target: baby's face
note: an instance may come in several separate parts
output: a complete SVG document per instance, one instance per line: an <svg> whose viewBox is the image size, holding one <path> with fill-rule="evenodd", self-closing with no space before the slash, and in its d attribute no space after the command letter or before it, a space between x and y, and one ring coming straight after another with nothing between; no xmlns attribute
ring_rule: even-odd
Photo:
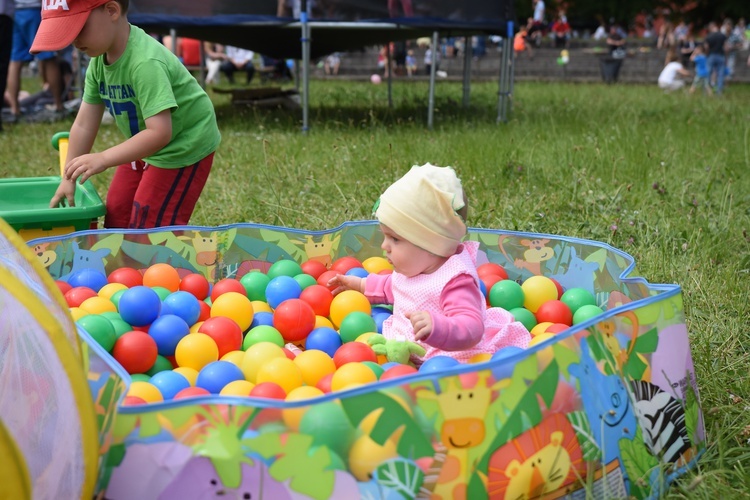
<svg viewBox="0 0 750 500"><path fill-rule="evenodd" d="M435 271L445 262L446 258L435 255L413 244L396 233L387 226L381 223L380 227L384 237L381 247L386 253L386 257L393 266L394 271L411 278L420 274L429 274Z"/></svg>

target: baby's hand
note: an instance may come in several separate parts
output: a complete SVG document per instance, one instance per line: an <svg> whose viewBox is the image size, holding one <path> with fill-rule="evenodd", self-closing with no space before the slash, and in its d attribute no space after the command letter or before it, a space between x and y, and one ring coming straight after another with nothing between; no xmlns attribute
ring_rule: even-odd
<svg viewBox="0 0 750 500"><path fill-rule="evenodd" d="M414 331L415 340L419 341L425 339L432 333L433 327L432 319L430 313L426 311L415 311L406 313L406 318L410 320Z"/></svg>
<svg viewBox="0 0 750 500"><path fill-rule="evenodd" d="M356 276L338 274L329 280L327 286L332 292L334 296L346 290L355 290L364 293L364 279Z"/></svg>

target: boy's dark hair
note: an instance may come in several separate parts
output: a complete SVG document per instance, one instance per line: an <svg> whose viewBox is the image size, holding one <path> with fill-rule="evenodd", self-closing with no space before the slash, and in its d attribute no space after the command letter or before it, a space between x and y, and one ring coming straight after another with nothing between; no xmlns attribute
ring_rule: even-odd
<svg viewBox="0 0 750 500"><path fill-rule="evenodd" d="M129 6L129 0L112 0L117 2L120 6L123 14L127 14Z"/></svg>

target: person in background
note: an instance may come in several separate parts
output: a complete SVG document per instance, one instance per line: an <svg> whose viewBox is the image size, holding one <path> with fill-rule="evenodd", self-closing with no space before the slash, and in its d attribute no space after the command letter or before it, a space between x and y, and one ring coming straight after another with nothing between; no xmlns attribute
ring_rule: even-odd
<svg viewBox="0 0 750 500"><path fill-rule="evenodd" d="M331 75L336 76L338 73L340 67L341 61L339 52L335 52L326 56L324 63L324 70L326 75Z"/></svg>
<svg viewBox="0 0 750 500"><path fill-rule="evenodd" d="M193 38L180 37L178 40L178 56L186 66L201 66L201 56L200 52L201 48L201 41Z"/></svg>
<svg viewBox="0 0 750 500"><path fill-rule="evenodd" d="M15 10L15 5L13 0L0 0L0 97L4 100L8 71L8 67L11 53L13 36L13 18ZM2 121L0 121L0 133L2 130Z"/></svg>
<svg viewBox="0 0 750 500"><path fill-rule="evenodd" d="M409 49L407 52L406 61L405 59L407 75L412 77L417 71L417 64L413 49Z"/></svg>
<svg viewBox="0 0 750 500"><path fill-rule="evenodd" d="M568 46L571 33L571 27L563 15L559 15L553 24L551 29L554 35L555 45L556 48L567 48Z"/></svg>
<svg viewBox="0 0 750 500"><path fill-rule="evenodd" d="M520 55L523 52L527 52L529 59L534 59L533 51L530 44L528 42L528 32L526 26L522 26L519 28L519 32L514 35L513 47L516 57Z"/></svg>
<svg viewBox="0 0 750 500"><path fill-rule="evenodd" d="M690 59L693 63L695 70L695 74L689 93L693 94L697 88L702 88L704 92L710 95L712 92L709 82L709 73L707 65L707 59L702 45L698 45L693 52Z"/></svg>
<svg viewBox="0 0 750 500"><path fill-rule="evenodd" d="M668 92L682 89L685 85L685 79L690 76L690 72L684 68L677 55L673 53L658 78L658 87Z"/></svg>
<svg viewBox="0 0 750 500"><path fill-rule="evenodd" d="M213 105L204 90L172 52L141 29L129 23L127 17L128 0L67 0L66 11L55 3L43 11L41 24L31 47L32 52L59 50L71 44L91 58L86 74L83 101L70 131L68 150L61 182L50 202L50 209L64 201L74 206L76 185L109 168L116 167L106 198L105 228L151 228L169 225L187 225L211 170L215 151L221 140ZM127 140L97 153L91 153L106 108Z"/></svg>
<svg viewBox="0 0 750 500"><path fill-rule="evenodd" d="M432 70L432 57L433 49L431 45L428 45L424 55L425 74L430 75ZM435 51L436 57L435 70L437 71L439 67L441 57L440 50Z"/></svg>
<svg viewBox="0 0 750 500"><path fill-rule="evenodd" d="M709 33L706 37L704 42L707 54L707 62L709 74L709 82L713 83L716 94L721 95L723 91L725 75L726 59L726 51L727 37L720 31L717 23L713 21L709 23L708 29Z"/></svg>
<svg viewBox="0 0 750 500"><path fill-rule="evenodd" d="M246 84L250 84L255 73L255 67L253 62L254 52L252 51L228 45L225 49L226 58L222 63L220 67L221 71L226 75L231 85L235 83L234 75L235 71L244 71L246 74Z"/></svg>
<svg viewBox="0 0 750 500"><path fill-rule="evenodd" d="M204 52L206 60L207 75L206 76L206 83L211 84L215 84L219 83L219 77L221 64L225 61L227 56L224 51L224 47L222 45L206 41L204 44Z"/></svg>

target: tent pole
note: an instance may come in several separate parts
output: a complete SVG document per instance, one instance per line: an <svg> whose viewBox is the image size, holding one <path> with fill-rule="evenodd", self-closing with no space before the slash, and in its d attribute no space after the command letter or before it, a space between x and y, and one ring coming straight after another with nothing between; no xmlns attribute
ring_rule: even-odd
<svg viewBox="0 0 750 500"><path fill-rule="evenodd" d="M203 40L200 41L199 50L200 71L199 74L200 80L199 82L202 88L206 89L206 84L207 70L205 62L205 51L204 44Z"/></svg>
<svg viewBox="0 0 750 500"><path fill-rule="evenodd" d="M302 70L303 90L302 94L303 112L303 119L302 132L306 134L309 130L309 76L310 54L310 28L308 23L307 0L301 0L301 7L300 18L302 34L301 38L302 46Z"/></svg>
<svg viewBox="0 0 750 500"><path fill-rule="evenodd" d="M463 91L463 107L468 109L470 101L470 83L471 65L472 53L471 55L472 48L471 43L472 37L467 35L464 39L464 60Z"/></svg>
<svg viewBox="0 0 750 500"><path fill-rule="evenodd" d="M432 44L430 76L429 88L428 111L428 129L432 130L433 126L434 108L435 80L436 76L437 52L439 50L438 43L438 31L434 31L432 37Z"/></svg>
<svg viewBox="0 0 750 500"><path fill-rule="evenodd" d="M393 109L392 92L392 82L393 70L392 55L390 46L390 42L387 42L386 47L386 53L387 57L386 64L386 70L388 73L387 83L388 105L389 109Z"/></svg>
<svg viewBox="0 0 750 500"><path fill-rule="evenodd" d="M514 29L512 21L508 21L506 35L502 41L502 48L500 64L499 86L498 91L498 110L497 123L506 123L508 118L512 80L513 79L512 64L513 53L512 38Z"/></svg>

